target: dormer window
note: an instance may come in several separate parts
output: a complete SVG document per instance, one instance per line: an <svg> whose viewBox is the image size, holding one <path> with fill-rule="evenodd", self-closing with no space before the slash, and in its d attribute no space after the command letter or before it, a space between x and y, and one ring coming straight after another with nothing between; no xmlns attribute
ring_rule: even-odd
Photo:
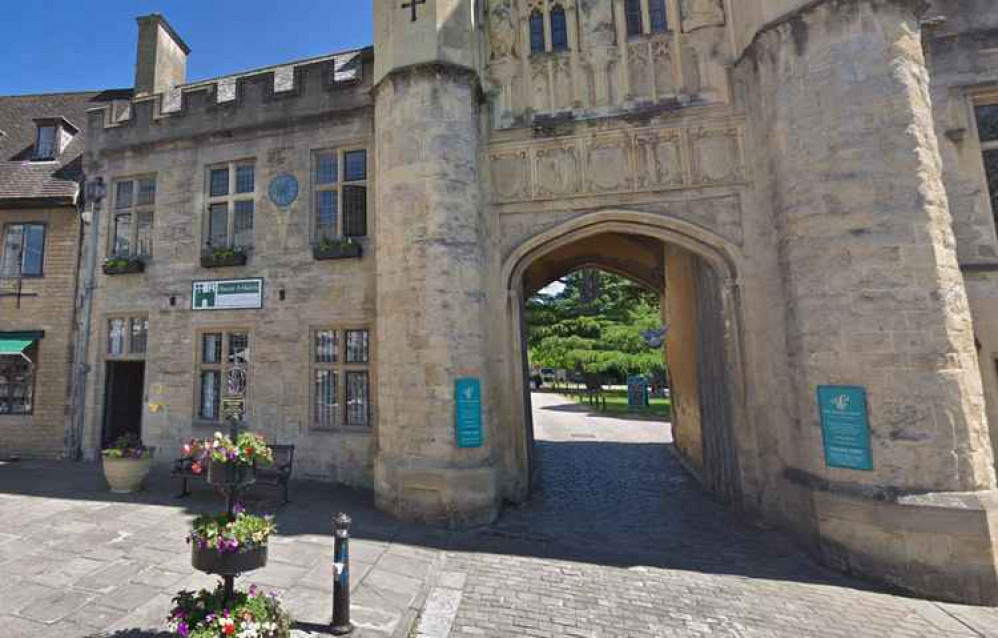
<svg viewBox="0 0 998 638"><path fill-rule="evenodd" d="M73 137L79 131L74 125L64 118L60 117L51 117L34 119L37 129L33 157L37 161L56 160L69 144Z"/></svg>

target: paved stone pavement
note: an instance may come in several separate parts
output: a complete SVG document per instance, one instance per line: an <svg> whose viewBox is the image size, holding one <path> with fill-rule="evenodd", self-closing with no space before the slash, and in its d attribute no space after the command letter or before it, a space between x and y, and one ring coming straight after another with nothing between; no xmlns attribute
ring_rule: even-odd
<svg viewBox="0 0 998 638"><path fill-rule="evenodd" d="M899 596L821 569L780 534L750 525L709 500L665 449L670 436L666 424L592 415L554 395L534 394L540 490L527 506L507 512L495 526L458 532L401 524L374 510L370 493L314 483L296 483L290 505L277 509L273 490L256 487L248 504L255 511L276 510L279 534L272 542L268 567L244 579L280 592L298 624L296 636L320 636L331 614L331 515L343 509L355 517L352 551L353 615L359 638L579 637L721 636L760 637L846 636L850 637L998 636L998 610L942 604ZM202 484L189 499L175 500L176 485L161 474L152 477L150 490L137 495L108 494L96 465L25 461L0 465L0 638L59 637L159 638L175 591L211 585L215 580L192 571L184 538L192 517L221 507L221 499Z"/></svg>
<svg viewBox="0 0 998 638"><path fill-rule="evenodd" d="M96 464L22 461L0 465L0 638L105 636L143 638L166 636L165 618L177 590L214 586L218 579L193 571L185 539L190 521L199 513L224 508L222 498L200 483L189 498L176 500L177 484L164 475L153 475L150 490L136 495L109 494ZM369 638L405 635L418 598L439 554L404 541L414 531L373 510L370 494L324 484L294 484L291 504L280 509L276 489L255 486L246 500L254 512L276 511L279 535L272 540L267 567L243 578L280 594L299 625L296 636L321 635L331 616L332 554L331 517L341 509L353 514L355 537L351 545L354 635Z"/></svg>
<svg viewBox="0 0 998 638"><path fill-rule="evenodd" d="M998 636L998 610L938 604L893 594L822 569L780 534L749 525L708 499L665 448L670 436L667 424L594 416L554 394L533 394L540 491L526 507L508 513L491 529L453 536L426 604L435 603L420 635L430 638L466 638L488 636L588 637L717 636L764 637L842 636L847 637Z"/></svg>

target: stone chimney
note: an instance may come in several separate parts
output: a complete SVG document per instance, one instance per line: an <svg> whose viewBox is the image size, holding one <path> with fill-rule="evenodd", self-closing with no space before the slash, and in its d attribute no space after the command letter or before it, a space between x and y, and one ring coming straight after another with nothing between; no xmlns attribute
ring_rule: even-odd
<svg viewBox="0 0 998 638"><path fill-rule="evenodd" d="M134 91L136 97L165 93L170 89L185 82L187 60L190 50L187 45L160 14L151 14L137 18L139 27Z"/></svg>

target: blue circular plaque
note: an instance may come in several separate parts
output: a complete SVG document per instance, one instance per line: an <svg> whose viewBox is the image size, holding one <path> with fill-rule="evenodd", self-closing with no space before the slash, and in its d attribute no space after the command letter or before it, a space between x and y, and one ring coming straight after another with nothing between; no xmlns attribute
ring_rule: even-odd
<svg viewBox="0 0 998 638"><path fill-rule="evenodd" d="M279 207L288 207L296 200L299 192L299 184L296 177L288 173L284 173L273 178L269 187L269 196L273 203Z"/></svg>

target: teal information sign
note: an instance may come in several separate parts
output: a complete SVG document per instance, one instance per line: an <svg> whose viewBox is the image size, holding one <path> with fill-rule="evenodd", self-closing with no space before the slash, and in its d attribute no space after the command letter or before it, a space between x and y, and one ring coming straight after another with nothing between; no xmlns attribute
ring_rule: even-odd
<svg viewBox="0 0 998 638"><path fill-rule="evenodd" d="M873 466L867 405L865 388L852 386L818 386L818 401L821 419L825 458L827 467L860 470L872 470Z"/></svg>
<svg viewBox="0 0 998 638"><path fill-rule="evenodd" d="M455 380L455 409L456 439L458 448L474 448L483 446L481 391L481 384L478 378L460 378Z"/></svg>
<svg viewBox="0 0 998 638"><path fill-rule="evenodd" d="M634 408L644 408L649 406L648 387L647 377L640 375L634 375L627 378L628 392L628 406Z"/></svg>

